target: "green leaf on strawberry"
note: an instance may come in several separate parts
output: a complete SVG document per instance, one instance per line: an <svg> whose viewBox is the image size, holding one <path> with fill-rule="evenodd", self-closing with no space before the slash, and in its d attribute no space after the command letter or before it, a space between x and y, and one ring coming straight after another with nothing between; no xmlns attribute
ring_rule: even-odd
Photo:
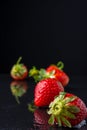
<svg viewBox="0 0 87 130"><path fill-rule="evenodd" d="M56 72L53 71L49 73L48 74L44 68L41 68L39 71L34 65L33 67L29 72L29 77L33 77L35 81L36 82L37 82L43 79L50 78L48 77L53 77L54 79L54 73Z"/></svg>

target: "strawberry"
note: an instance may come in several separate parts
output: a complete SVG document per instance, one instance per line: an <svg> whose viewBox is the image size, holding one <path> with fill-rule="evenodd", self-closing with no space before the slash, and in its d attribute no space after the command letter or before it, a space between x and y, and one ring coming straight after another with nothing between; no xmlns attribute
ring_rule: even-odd
<svg viewBox="0 0 87 130"><path fill-rule="evenodd" d="M54 75L55 79L59 80L61 82L64 87L69 83L69 76L62 70L64 66L65 65L61 62L57 62L59 63L56 65L49 65L51 66L47 67L46 72L49 73L54 72Z"/></svg>
<svg viewBox="0 0 87 130"><path fill-rule="evenodd" d="M64 91L64 88L60 82L53 78L46 78L48 79L44 79L38 82L35 87L34 98L34 104L39 107L48 106L50 102L54 99L55 96L59 94L59 92Z"/></svg>
<svg viewBox="0 0 87 130"><path fill-rule="evenodd" d="M16 80L21 80L25 79L28 75L28 70L26 66L22 63L20 63L20 62L22 58L23 57L19 57L18 61L17 62L17 63L12 66L11 71L10 73L12 78Z"/></svg>
<svg viewBox="0 0 87 130"><path fill-rule="evenodd" d="M82 120L85 120L87 117L86 118L87 114L87 108L84 102L80 98L73 94L65 92L60 92L58 96L50 103L48 113L50 116L49 121L48 119L49 124L53 125L54 124L56 123L57 124L60 126L64 126L71 127L78 125L80 123L81 123L83 122L81 121L86 122Z"/></svg>
<svg viewBox="0 0 87 130"><path fill-rule="evenodd" d="M14 95L17 102L18 103L20 103L19 98L20 97L22 97L26 92L28 88L28 86L26 82L22 81L15 81L11 82L10 86L12 94L13 94L13 97Z"/></svg>
<svg viewBox="0 0 87 130"><path fill-rule="evenodd" d="M64 66L64 65L60 60L60 63L59 61L57 65L55 65L53 64L47 67L46 69L43 68L42 67L39 71L34 65L32 69L30 69L29 73L29 77L33 77L36 82L37 82L43 79L50 78L54 78L59 81L61 82L64 87L69 83L69 76L62 70Z"/></svg>

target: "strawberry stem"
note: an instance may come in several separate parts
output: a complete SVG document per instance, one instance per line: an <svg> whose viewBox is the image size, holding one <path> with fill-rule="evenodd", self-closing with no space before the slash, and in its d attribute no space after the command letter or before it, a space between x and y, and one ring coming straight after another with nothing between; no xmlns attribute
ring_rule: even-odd
<svg viewBox="0 0 87 130"><path fill-rule="evenodd" d="M22 58L23 57L19 57L16 63L17 64L19 64Z"/></svg>
<svg viewBox="0 0 87 130"><path fill-rule="evenodd" d="M60 60L57 64L57 67L61 70L63 70L64 66L64 63L61 61Z"/></svg>

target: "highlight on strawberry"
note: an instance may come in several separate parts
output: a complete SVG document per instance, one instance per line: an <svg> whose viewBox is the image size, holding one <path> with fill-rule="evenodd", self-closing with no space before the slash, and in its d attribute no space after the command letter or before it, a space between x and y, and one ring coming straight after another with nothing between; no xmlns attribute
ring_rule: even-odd
<svg viewBox="0 0 87 130"><path fill-rule="evenodd" d="M10 72L11 77L16 80L22 80L26 78L27 78L28 74L28 68L26 67L27 66L22 63L20 63L20 62L22 58L23 57L19 57L16 63L16 64L13 65Z"/></svg>
<svg viewBox="0 0 87 130"><path fill-rule="evenodd" d="M83 102L84 101L75 95L70 93L64 92L60 92L60 94L50 103L49 108L47 112L50 116L49 121L48 119L48 123L52 125L57 124L59 126L70 127L68 128L74 127L79 128L84 125L86 124L87 113L87 109L86 104Z"/></svg>
<svg viewBox="0 0 87 130"><path fill-rule="evenodd" d="M34 102L35 106L40 107L47 107L50 103L50 102L54 100L54 97L60 93L60 92L64 91L64 88L60 82L53 78L46 78L48 79L44 79L38 82L35 87L34 92Z"/></svg>
<svg viewBox="0 0 87 130"><path fill-rule="evenodd" d="M58 65L51 64L53 65L48 66L46 69L42 68L38 69L34 66L33 65L32 69L29 70L29 77L34 77L32 78L36 81L34 82L37 82L43 79L50 78L54 78L59 81L61 82L64 87L68 85L69 81L70 80L68 75L63 71L64 65L65 64L61 61L60 61L56 64Z"/></svg>

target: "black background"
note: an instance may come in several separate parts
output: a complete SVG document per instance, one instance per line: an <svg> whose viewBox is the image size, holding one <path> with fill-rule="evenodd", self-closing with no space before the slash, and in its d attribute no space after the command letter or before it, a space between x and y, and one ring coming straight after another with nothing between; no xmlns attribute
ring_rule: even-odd
<svg viewBox="0 0 87 130"><path fill-rule="evenodd" d="M32 1L26 0L16 0L18 1L12 0L13 1L10 0L6 1L4 0L0 2L0 33L1 31L0 40L0 73L9 73L12 65L16 62L19 56L22 56L22 62L26 64L27 65L29 69L34 65L38 67L47 67L49 64L54 63L56 64L60 59L64 62L65 66L64 70L70 75L87 75L87 58L86 60L87 52L87 6L87 2L85 1L78 0L74 1L70 0L62 1L64 0L30 0Z"/></svg>

